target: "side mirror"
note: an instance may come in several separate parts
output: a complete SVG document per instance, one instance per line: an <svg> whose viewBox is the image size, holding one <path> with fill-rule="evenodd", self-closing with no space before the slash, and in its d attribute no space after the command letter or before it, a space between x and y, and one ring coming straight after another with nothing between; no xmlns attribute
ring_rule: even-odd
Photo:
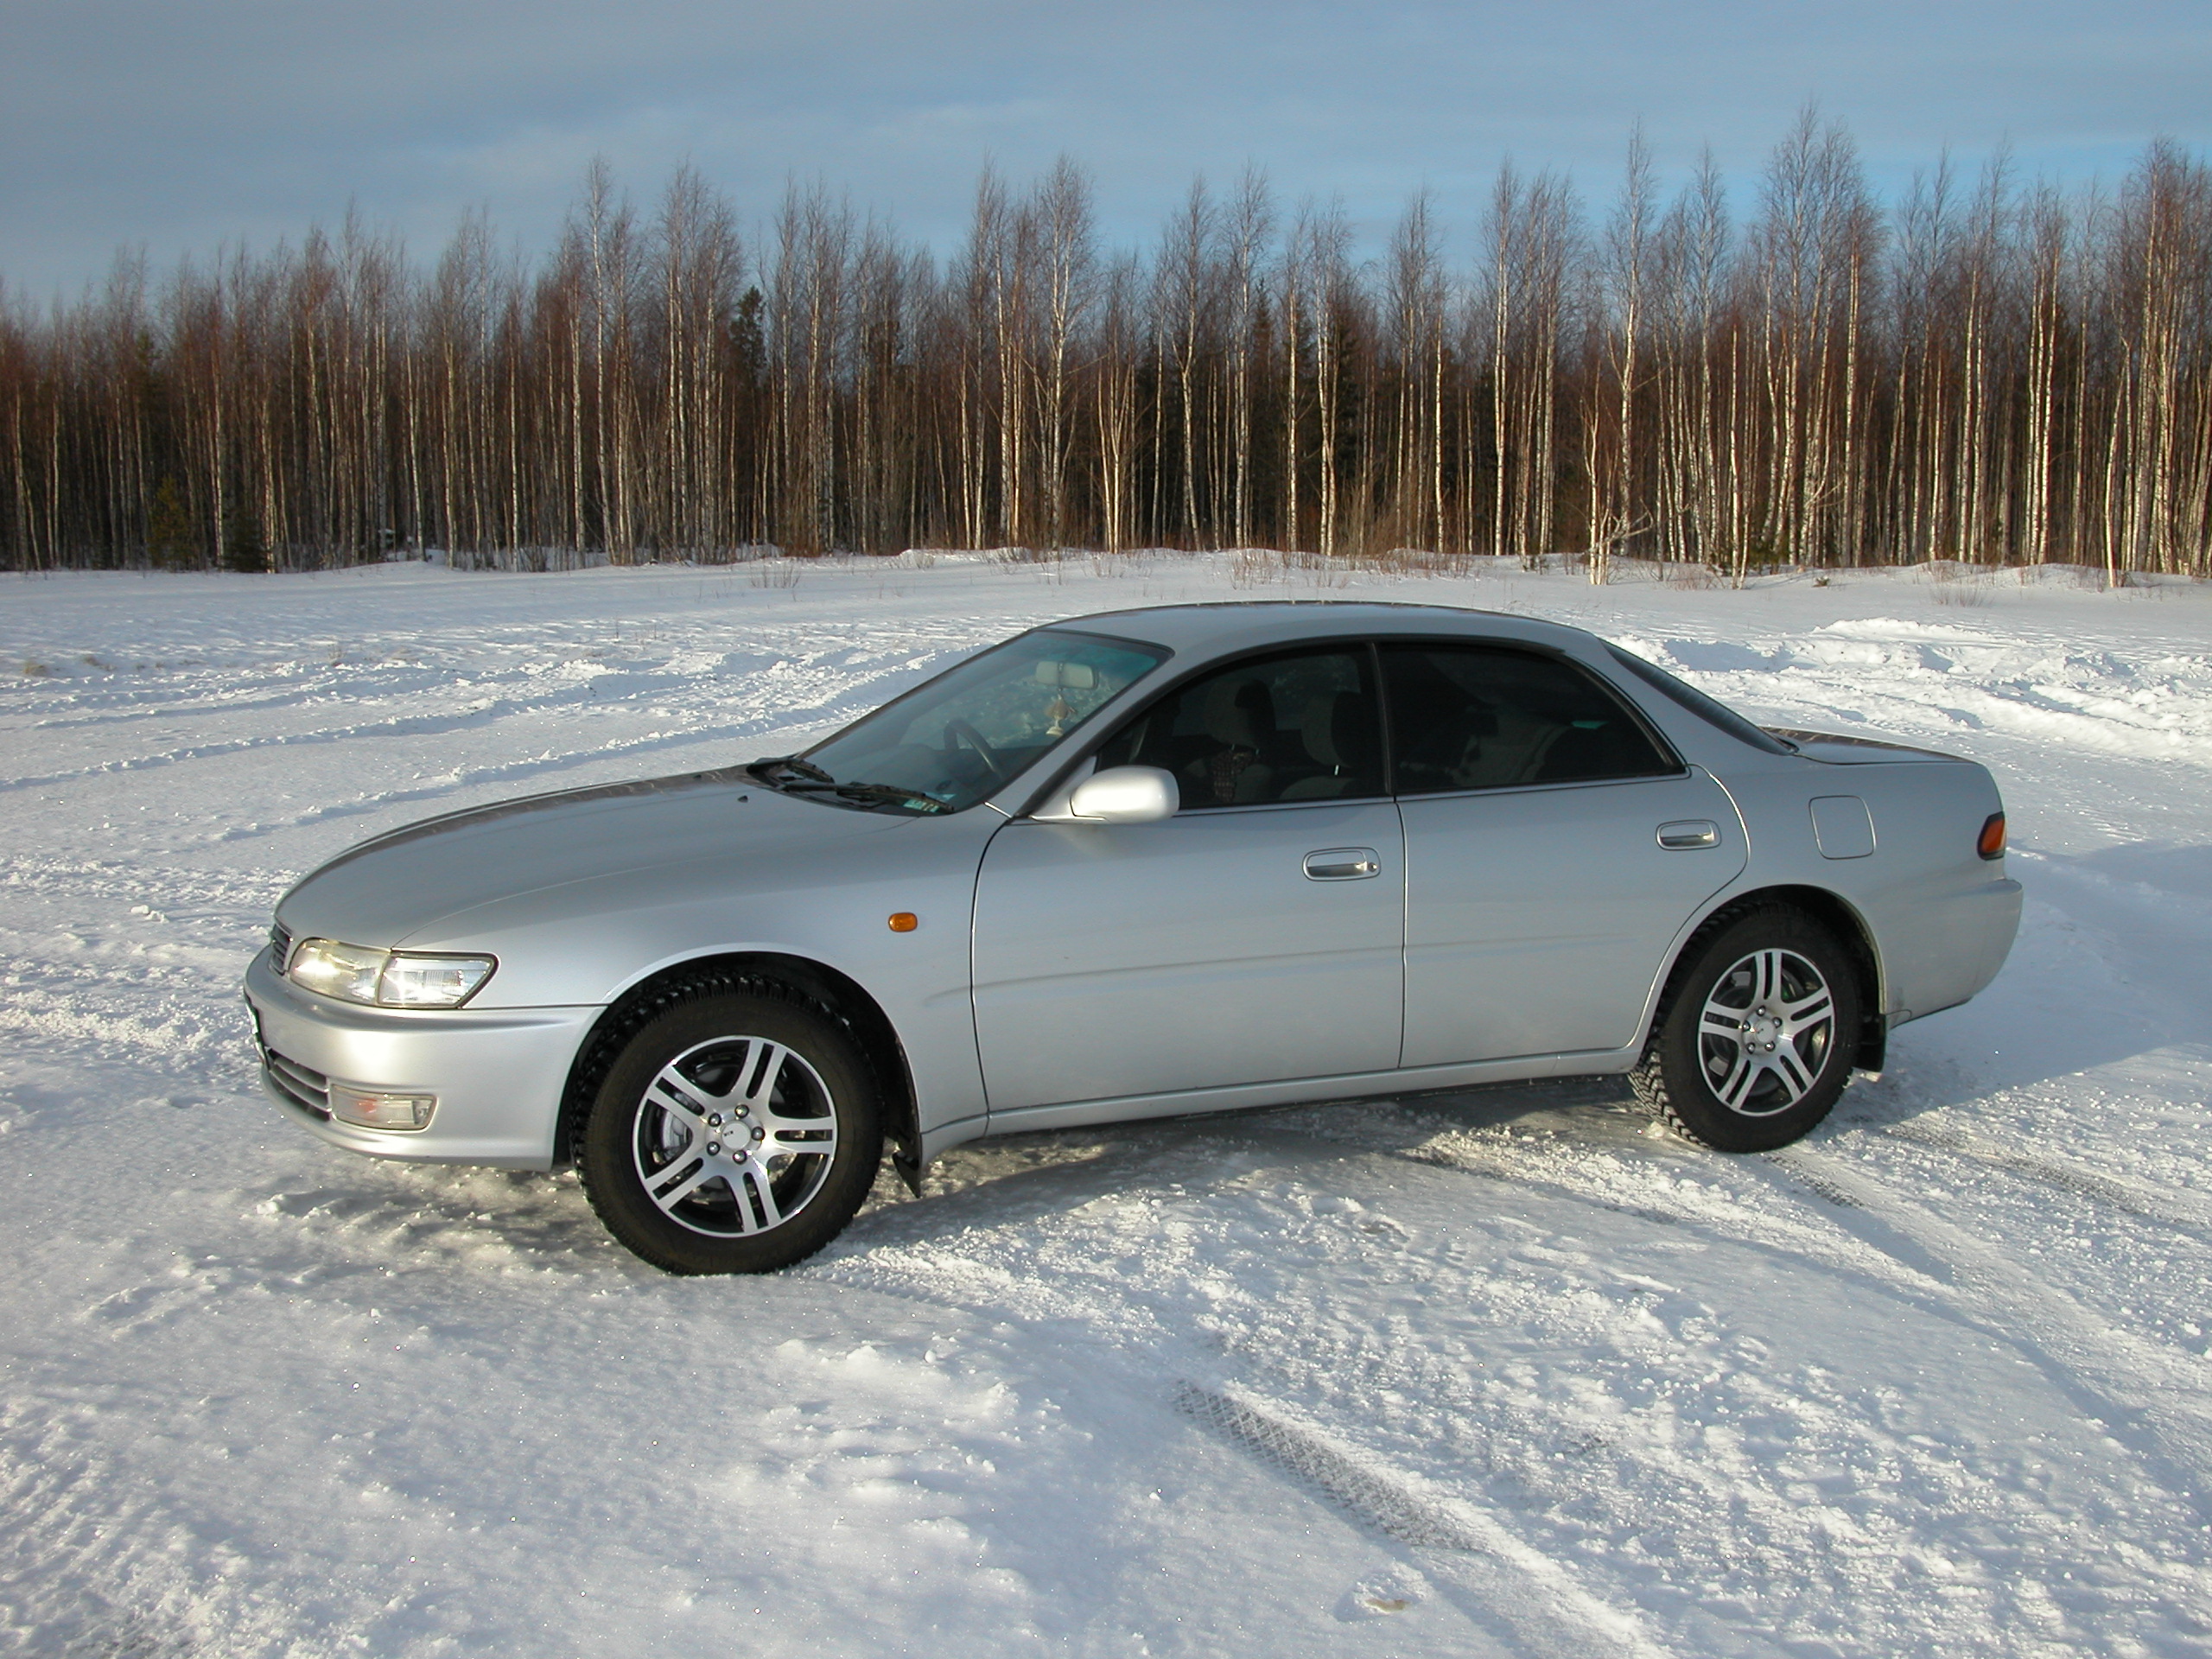
<svg viewBox="0 0 2212 1659"><path fill-rule="evenodd" d="M1137 823L1160 821L1173 817L1179 809L1179 790L1173 774L1160 768L1126 765L1097 772L1077 785L1067 798L1066 814L1057 821L1107 823Z"/></svg>

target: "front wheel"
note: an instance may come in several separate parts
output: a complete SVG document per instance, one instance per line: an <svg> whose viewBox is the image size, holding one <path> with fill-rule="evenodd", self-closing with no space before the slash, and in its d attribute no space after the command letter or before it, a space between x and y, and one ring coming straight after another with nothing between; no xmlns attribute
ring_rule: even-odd
<svg viewBox="0 0 2212 1659"><path fill-rule="evenodd" d="M881 1130L876 1092L868 1063L840 1027L814 1007L768 995L715 995L672 1007L639 1030L614 1062L592 1104L577 1142L578 1169L593 1208L616 1239L648 1262L680 1274L775 1271L811 1255L844 1228L871 1187L881 1155Z"/></svg>
<svg viewBox="0 0 2212 1659"><path fill-rule="evenodd" d="M1764 910L1745 915L1713 935L1682 971L1640 1065L1630 1075L1636 1094L1663 1121L1686 1137L1723 1151L1751 1152L1772 1149L1799 1139L1827 1116L1849 1079L1861 1016L1858 977L1847 956L1827 930L1793 911Z"/></svg>

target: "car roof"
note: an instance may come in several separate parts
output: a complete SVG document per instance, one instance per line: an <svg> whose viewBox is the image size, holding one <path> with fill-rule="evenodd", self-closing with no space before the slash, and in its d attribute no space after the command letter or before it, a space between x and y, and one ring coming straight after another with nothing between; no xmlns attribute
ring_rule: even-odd
<svg viewBox="0 0 2212 1659"><path fill-rule="evenodd" d="M1596 637L1580 628L1515 614L1450 606L1356 601L1254 601L1174 605L1096 613L1046 625L1113 634L1163 646L1176 652L1226 653L1337 636L1450 635L1585 650L1598 643Z"/></svg>

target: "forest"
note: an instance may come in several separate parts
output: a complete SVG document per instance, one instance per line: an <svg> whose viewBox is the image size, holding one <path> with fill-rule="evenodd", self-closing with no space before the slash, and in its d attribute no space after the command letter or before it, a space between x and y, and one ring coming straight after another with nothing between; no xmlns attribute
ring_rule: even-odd
<svg viewBox="0 0 2212 1659"><path fill-rule="evenodd" d="M505 251L485 215L470 214L430 264L356 216L272 250L228 249L162 270L124 253L104 283L41 310L0 289L0 567L297 569L441 550L461 563L522 567L950 548L1272 547L1335 558L1575 553L1600 581L1616 557L1700 563L1738 580L1762 570L1946 560L2212 575L2212 167L2173 143L2148 143L2118 182L2076 188L2021 176L2002 156L1969 174L1939 158L1891 201L1876 196L1849 131L1808 111L1743 187L1710 158L1669 188L1640 132L1609 191L1591 201L1560 172L1501 166L1477 222L1447 226L1429 194L1414 194L1368 253L1340 204L1283 200L1256 168L1219 188L1193 181L1142 250L1103 246L1090 177L1070 158L1027 182L984 170L960 245L938 254L819 182L795 181L756 224L691 166L634 203L602 160L586 169L558 243L536 259Z"/></svg>

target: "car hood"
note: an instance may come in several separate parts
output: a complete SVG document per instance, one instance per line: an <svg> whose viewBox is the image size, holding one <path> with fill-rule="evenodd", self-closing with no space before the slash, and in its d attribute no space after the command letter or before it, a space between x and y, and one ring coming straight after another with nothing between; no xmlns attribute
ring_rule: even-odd
<svg viewBox="0 0 2212 1659"><path fill-rule="evenodd" d="M627 873L706 861L772 865L780 855L817 855L826 842L885 835L912 822L909 817L796 800L762 785L740 767L530 797L424 820L361 842L307 875L279 901L276 920L293 938L323 937L375 948L398 946L457 912Z"/></svg>

